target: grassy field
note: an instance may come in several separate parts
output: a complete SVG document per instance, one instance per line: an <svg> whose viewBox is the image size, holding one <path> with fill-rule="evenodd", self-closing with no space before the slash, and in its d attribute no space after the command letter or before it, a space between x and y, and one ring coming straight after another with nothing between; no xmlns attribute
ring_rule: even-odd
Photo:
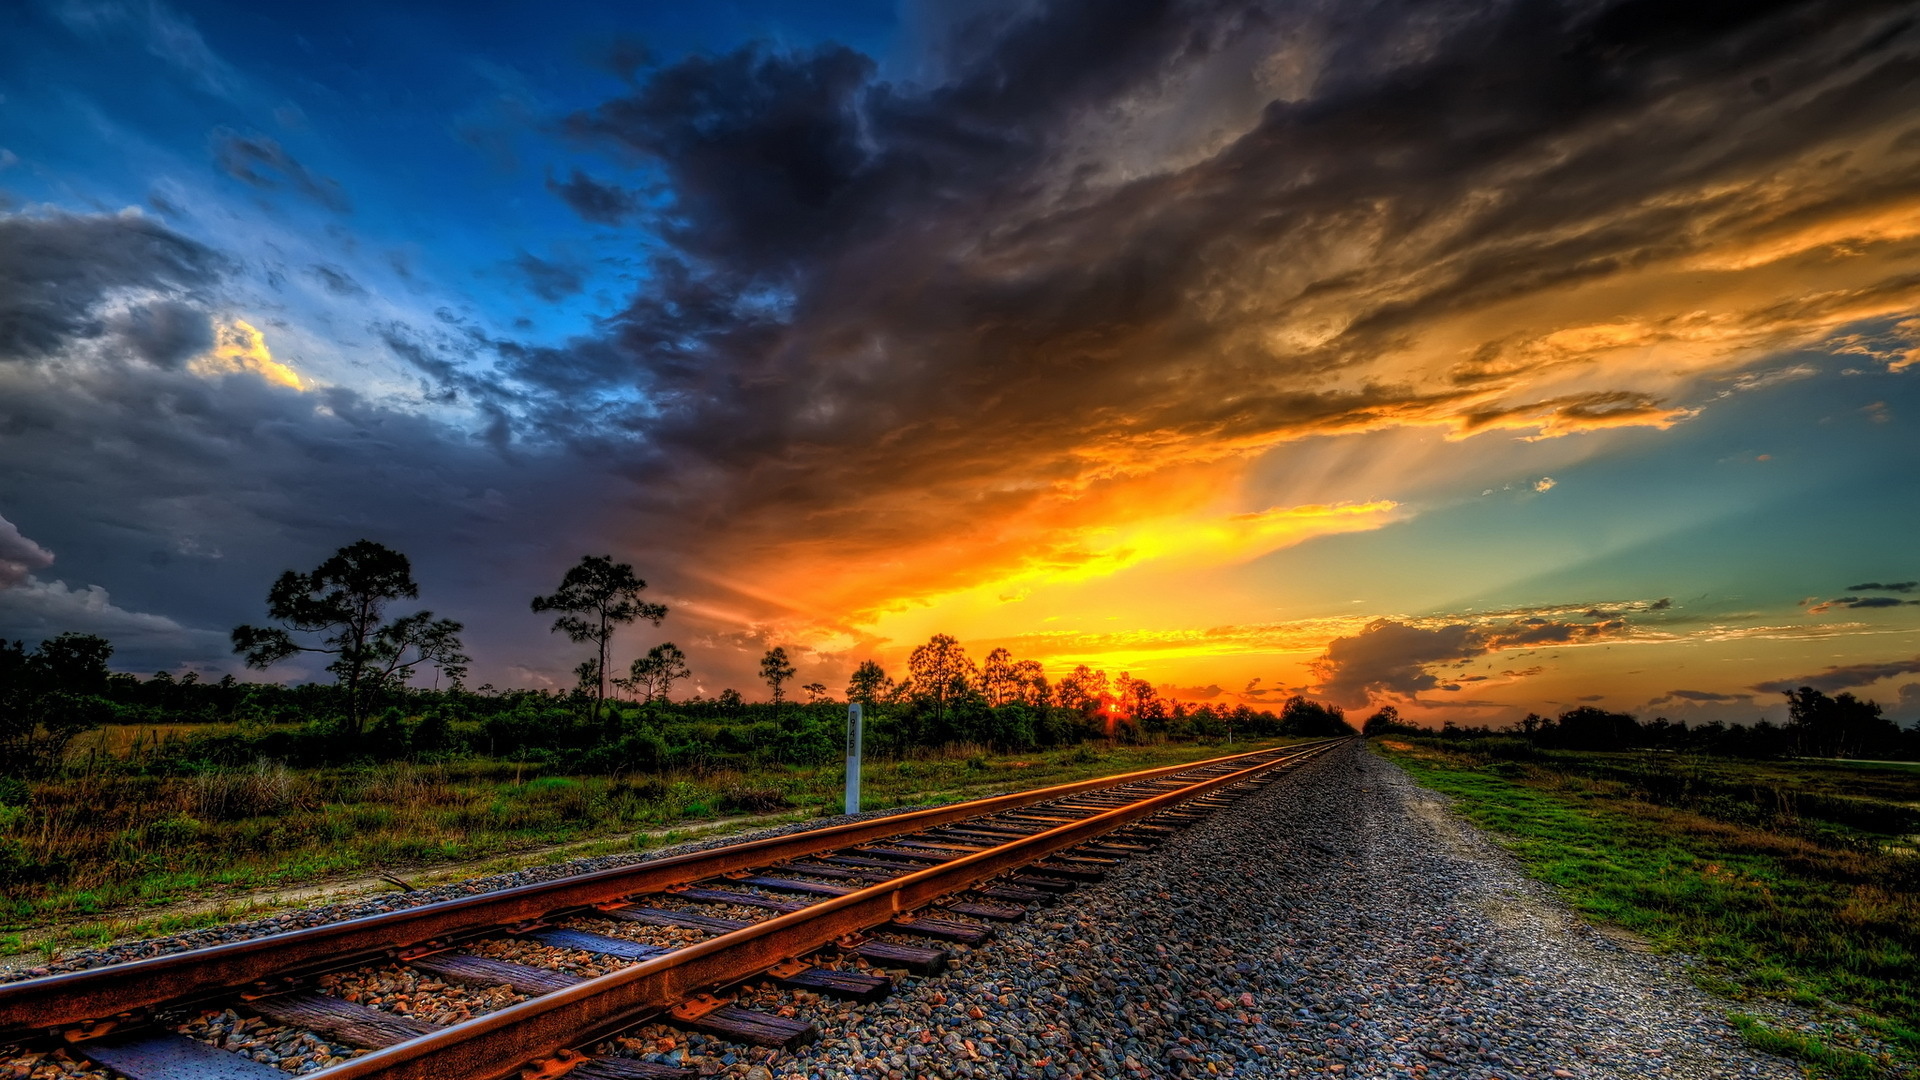
<svg viewBox="0 0 1920 1080"><path fill-rule="evenodd" d="M1775 997L1857 1025L1893 1049L1872 1054L1847 1045L1844 1036L1809 1037L1736 1012L1734 1020L1754 1045L1800 1058L1817 1075L1872 1078L1920 1064L1920 860L1912 856L1914 811L1920 808L1920 775L1909 769L1808 762L1765 763L1679 759L1671 755L1550 753L1514 760L1496 747L1478 753L1432 740L1387 739L1375 743L1421 784L1454 797L1456 810L1500 839L1534 875L1556 886L1584 914L1642 935L1658 949L1697 959L1694 978L1706 988L1736 1001Z"/></svg>
<svg viewBox="0 0 1920 1080"><path fill-rule="evenodd" d="M843 776L839 766L616 777L546 775L512 761L472 760L430 765L398 763L369 768L296 771L269 764L191 777L149 777L112 773L36 783L26 804L0 807L0 954L41 953L204 925L254 911L253 894L384 871L435 878L493 872L525 864L657 847L724 824L739 828L840 812ZM904 760L868 761L863 771L863 807L877 809L963 799L1245 751L1290 740L1233 744L1187 743L1130 747L1094 745L1003 757L961 747ZM135 736L111 732L102 739L131 747Z"/></svg>

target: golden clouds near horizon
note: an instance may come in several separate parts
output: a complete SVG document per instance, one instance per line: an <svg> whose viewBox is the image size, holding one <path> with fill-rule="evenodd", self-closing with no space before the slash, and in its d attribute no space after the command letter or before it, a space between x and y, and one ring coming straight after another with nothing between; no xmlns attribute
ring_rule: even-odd
<svg viewBox="0 0 1920 1080"><path fill-rule="evenodd" d="M254 374L266 381L300 391L312 389L310 381L305 380L292 368L274 358L262 332L244 319L220 320L216 330L216 344L212 350L192 360L189 364L190 371L203 377L248 373Z"/></svg>
<svg viewBox="0 0 1920 1080"><path fill-rule="evenodd" d="M1217 517L1185 517L1109 522L1079 528L1030 559L1027 566L985 587L999 590L1081 581L1107 576L1149 562L1219 566L1241 563L1316 536L1375 529L1391 521L1399 505L1385 499L1371 502L1281 507Z"/></svg>

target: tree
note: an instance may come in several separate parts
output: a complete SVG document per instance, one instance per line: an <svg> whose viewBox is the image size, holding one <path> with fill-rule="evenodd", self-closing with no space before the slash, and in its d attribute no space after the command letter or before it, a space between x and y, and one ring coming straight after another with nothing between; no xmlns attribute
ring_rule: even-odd
<svg viewBox="0 0 1920 1080"><path fill-rule="evenodd" d="M598 718L607 693L608 651L612 634L617 627L644 618L657 627L669 612L664 605L643 601L638 597L648 584L636 576L631 564L615 563L612 556L586 556L566 573L557 592L533 598L530 606L534 613L562 612L550 631L564 633L575 643L592 642L597 650L590 669L582 664L583 689L590 680L593 697L592 716Z"/></svg>
<svg viewBox="0 0 1920 1080"><path fill-rule="evenodd" d="M1143 723L1158 700L1158 695L1150 681L1142 679L1135 679L1123 672L1117 685L1118 692L1122 699L1127 702L1136 723Z"/></svg>
<svg viewBox="0 0 1920 1080"><path fill-rule="evenodd" d="M929 709L937 726L944 722L950 704L970 692L980 673L955 637L937 633L925 644L916 648L909 656L909 671L918 695Z"/></svg>
<svg viewBox="0 0 1920 1080"><path fill-rule="evenodd" d="M982 690L990 706L998 706L1017 699L1020 694L1020 679L1009 650L1005 648L995 648L987 656L982 667L981 676Z"/></svg>
<svg viewBox="0 0 1920 1080"><path fill-rule="evenodd" d="M779 714L779 707L784 699L783 685L796 674L783 647L776 646L768 650L763 656L760 662L760 676L770 687L776 721Z"/></svg>
<svg viewBox="0 0 1920 1080"><path fill-rule="evenodd" d="M872 710L878 702L888 697L893 687L893 680L877 662L870 659L861 662L852 673L846 691L848 702L860 702L865 710Z"/></svg>
<svg viewBox="0 0 1920 1080"><path fill-rule="evenodd" d="M1559 714L1553 726L1540 728L1541 740L1548 745L1566 749L1603 751L1626 749L1639 743L1640 726L1632 714L1612 712L1595 706L1581 706Z"/></svg>
<svg viewBox="0 0 1920 1080"><path fill-rule="evenodd" d="M673 682L691 677L684 653L670 641L651 648L646 655L631 662L628 679L620 680L621 684L644 702L668 700Z"/></svg>
<svg viewBox="0 0 1920 1080"><path fill-rule="evenodd" d="M232 631L232 646L250 668L264 669L302 652L334 656L328 668L345 691L349 728L358 735L372 697L383 690L405 684L422 665L432 665L456 682L463 676L469 658L461 652L461 623L448 619L435 619L429 610L387 620L386 607L392 601L419 597L407 557L378 543L363 539L339 550L307 575L288 570L271 587L267 601L269 615L281 625L269 627L239 626ZM319 635L317 642L301 642L294 634Z"/></svg>
<svg viewBox="0 0 1920 1080"><path fill-rule="evenodd" d="M1411 726L1403 720L1396 706L1388 703L1380 708L1365 721L1362 728L1362 734L1368 736L1379 736L1393 734L1411 730Z"/></svg>
<svg viewBox="0 0 1920 1080"><path fill-rule="evenodd" d="M1056 696L1061 706L1079 711L1084 715L1090 715L1105 705L1108 696L1109 680L1104 671L1090 669L1086 664L1080 664L1062 680L1056 690Z"/></svg>
<svg viewBox="0 0 1920 1080"><path fill-rule="evenodd" d="M1050 704L1051 690L1042 665L1038 660L1022 660L1013 664L1017 701L1037 709L1044 709Z"/></svg>
<svg viewBox="0 0 1920 1080"><path fill-rule="evenodd" d="M810 704L825 704L833 702L825 684L818 682L805 684L802 688L808 695Z"/></svg>
<svg viewBox="0 0 1920 1080"><path fill-rule="evenodd" d="M1900 736L1898 725L1883 717L1881 708L1876 702L1860 700L1847 691L1830 698L1816 689L1804 686L1786 693L1789 717L1786 730L1800 754L1818 757L1854 757L1881 752L1898 744Z"/></svg>
<svg viewBox="0 0 1920 1080"><path fill-rule="evenodd" d="M30 653L20 641L9 643L0 639L0 775L30 777L49 775L60 768L72 738L113 718L113 706L104 698L110 674L106 665L114 649L109 641L93 635L65 633L46 640Z"/></svg>
<svg viewBox="0 0 1920 1080"><path fill-rule="evenodd" d="M1333 705L1327 705L1295 694L1285 702L1281 715L1281 730L1283 734L1303 736L1344 736L1354 734L1352 726L1346 721L1343 708Z"/></svg>

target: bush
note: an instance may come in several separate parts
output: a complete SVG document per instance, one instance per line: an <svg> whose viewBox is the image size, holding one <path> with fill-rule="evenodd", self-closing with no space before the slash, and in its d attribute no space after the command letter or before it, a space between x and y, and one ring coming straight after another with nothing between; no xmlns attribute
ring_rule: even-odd
<svg viewBox="0 0 1920 1080"><path fill-rule="evenodd" d="M189 815L172 815L149 823L141 832L142 842L148 846L161 849L189 844L200 835L205 824Z"/></svg>

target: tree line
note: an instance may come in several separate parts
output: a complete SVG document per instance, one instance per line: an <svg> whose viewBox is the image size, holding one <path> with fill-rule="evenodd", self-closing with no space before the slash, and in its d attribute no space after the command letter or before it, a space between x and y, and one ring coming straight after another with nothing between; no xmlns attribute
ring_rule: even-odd
<svg viewBox="0 0 1920 1080"><path fill-rule="evenodd" d="M560 691L468 689L462 624L425 610L400 612L397 605L420 597L407 557L364 539L341 549L310 571L286 571L268 589L268 624L235 627L231 646L249 667L266 670L303 654L326 658L332 685L218 682L161 672L146 680L110 671L111 643L94 635L62 634L28 651L20 641L0 646L0 751L7 774L34 775L56 771L77 735L106 723L238 722L240 732L179 737L140 751L153 768L191 768L269 758L297 763L472 753L542 758L560 767L615 770L722 765L751 757L797 763L829 761L841 753L842 703L822 681L790 690L799 672L784 646L767 648L758 667L770 700L750 705L736 689L674 701L674 687L692 677L685 653L670 641L654 645L617 673L616 636L634 622L661 626L670 609L644 598L647 582L611 556L586 556L565 572L556 591L530 599L531 612L556 615L550 630L588 648L571 687ZM1040 664L995 648L977 663L953 636L940 634L913 650L898 678L871 658L858 664L844 688L844 701L863 703L868 717L868 747L879 754L962 742L1015 751L1083 740L1345 734L1352 731L1340 709L1297 697L1275 712L1164 700L1149 681L1080 666L1054 683Z"/></svg>
<svg viewBox="0 0 1920 1080"><path fill-rule="evenodd" d="M1392 705L1381 708L1365 721L1361 730L1368 736L1413 735L1465 740L1520 739L1537 748L1592 751L1666 750L1760 759L1796 757L1920 760L1920 723L1904 728L1885 716L1879 703L1844 692L1830 696L1817 689L1805 686L1784 692L1788 717L1783 725L1763 718L1750 725L1731 725L1717 721L1694 725L1658 717L1642 721L1633 714L1584 705L1549 717L1530 713L1509 727L1463 726L1448 721L1439 731L1407 723Z"/></svg>

